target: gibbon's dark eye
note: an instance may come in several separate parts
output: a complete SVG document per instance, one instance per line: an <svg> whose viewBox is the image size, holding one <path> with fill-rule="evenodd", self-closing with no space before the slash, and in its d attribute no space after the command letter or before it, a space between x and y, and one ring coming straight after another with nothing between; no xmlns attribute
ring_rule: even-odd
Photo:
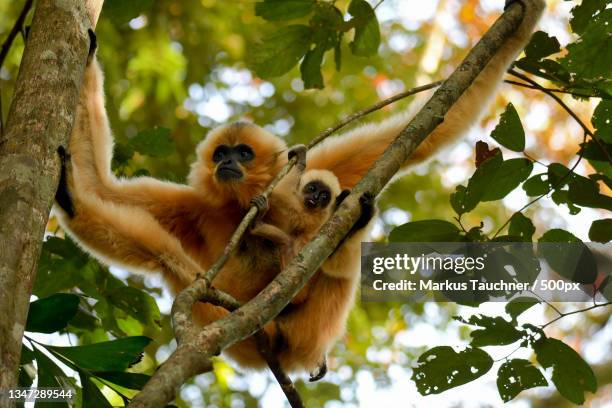
<svg viewBox="0 0 612 408"><path fill-rule="evenodd" d="M243 162L252 161L255 156L253 149L249 146L244 144L240 144L235 147L235 151L238 153L239 161Z"/></svg>
<svg viewBox="0 0 612 408"><path fill-rule="evenodd" d="M316 191L316 187L314 183L308 183L306 187L306 191L312 193Z"/></svg>
<svg viewBox="0 0 612 408"><path fill-rule="evenodd" d="M329 192L325 191L322 191L320 195L320 200L323 202L329 202L330 196Z"/></svg>
<svg viewBox="0 0 612 408"><path fill-rule="evenodd" d="M229 147L225 145L220 145L214 150L212 158L214 163L217 163L223 160L227 157L229 156Z"/></svg>

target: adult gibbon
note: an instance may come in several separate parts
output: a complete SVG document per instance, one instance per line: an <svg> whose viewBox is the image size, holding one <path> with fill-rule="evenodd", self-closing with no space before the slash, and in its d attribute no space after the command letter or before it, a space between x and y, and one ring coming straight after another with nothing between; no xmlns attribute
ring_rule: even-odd
<svg viewBox="0 0 612 408"><path fill-rule="evenodd" d="M103 262L122 266L130 270L161 273L174 293L180 291L220 256L235 228L248 210L252 198L261 193L274 176L287 161L287 147L282 140L257 126L241 122L220 127L212 131L197 147L197 160L192 166L186 186L145 177L118 180L111 171L113 141L104 105L103 76L94 56L87 66L75 123L66 158L65 191L58 192L59 216L62 225L79 244ZM291 344L292 355L286 354L281 360L285 370L313 369L311 362L325 350L314 350L307 343L330 344L319 339L334 338L340 333L344 322L324 328L314 322L324 319L329 309L343 303L342 316L346 315L354 291L328 276L345 277L357 273L360 233L356 233L336 250L336 254L325 263L331 273L318 273L307 298L322 299L317 302L308 302L288 315L295 318L286 322L282 316L277 319L286 332L300 333L304 347ZM509 65L526 44L545 5L544 0L518 0L525 12L520 28L503 46L445 116L444 121L417 149L404 167L421 162L462 135L479 117L488 104ZM351 189L410 120L406 114L399 114L381 123L365 125L326 141L309 152L306 169L330 170L337 178L341 189ZM250 300L278 273L283 255L280 246L264 238L253 235L242 243L237 255L230 260L213 281L213 285L242 301ZM263 367L263 361L256 352L251 338L228 349L230 356L246 367ZM196 316L202 324L215 320L228 312L215 306L202 304L195 307ZM349 251L351 263L337 262L340 251ZM272 322L263 328L273 339L276 334L276 325ZM317 297L313 288L335 295L325 299Z"/></svg>

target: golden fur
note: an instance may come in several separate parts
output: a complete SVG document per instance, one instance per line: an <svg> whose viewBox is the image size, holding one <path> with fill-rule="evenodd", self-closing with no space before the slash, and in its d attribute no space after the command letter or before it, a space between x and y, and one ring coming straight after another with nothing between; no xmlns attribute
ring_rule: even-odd
<svg viewBox="0 0 612 408"><path fill-rule="evenodd" d="M287 160L283 141L255 125L242 123L224 126L212 131L197 148L197 160L192 167L188 186L144 177L126 180L116 178L110 170L113 141L104 105L103 76L95 60L87 67L76 119L69 147L71 157L66 181L76 210L72 218L59 209L61 223L80 245L105 263L123 266L130 270L161 273L174 294L188 285L198 273L208 268L222 252L235 228L246 213L251 198L260 193ZM324 263L311 282L306 300L288 315L277 319L284 332L301 334L292 338L290 351L280 355L283 367L289 371L313 368L330 345L341 334L351 304L358 275L360 243L368 235L366 227L353 235ZM444 121L418 148L405 166L423 161L440 148L453 142L475 122L486 107L507 68L526 43L544 7L544 0L523 0L527 7L526 16L519 30L502 48L448 113ZM399 114L379 124L369 124L328 140L308 153L307 169L328 170L336 176L342 189L354 186L410 119L406 114ZM242 301L250 300L278 273L283 257L279 247L260 237L251 236L242 243L238 252L221 271L212 284ZM256 159L243 167L245 177L239 181L223 183L216 179L212 151L221 143L227 144L246 143L256 152ZM263 363L250 338L227 350L229 355L245 367L262 367ZM199 304L194 309L199 321L203 324L217 319L226 313L222 308ZM270 323L264 328L271 337L275 335L275 323Z"/></svg>

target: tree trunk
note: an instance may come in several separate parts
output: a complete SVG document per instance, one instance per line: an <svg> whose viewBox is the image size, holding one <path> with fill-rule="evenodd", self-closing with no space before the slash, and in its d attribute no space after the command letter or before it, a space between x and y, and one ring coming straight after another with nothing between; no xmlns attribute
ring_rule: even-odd
<svg viewBox="0 0 612 408"><path fill-rule="evenodd" d="M16 388L22 337L43 236L59 178L60 163L57 153L58 146L67 145L72 128L90 42L87 31L97 20L103 0L38 0L23 56L9 113L5 135L0 140L0 317L0 389Z"/></svg>

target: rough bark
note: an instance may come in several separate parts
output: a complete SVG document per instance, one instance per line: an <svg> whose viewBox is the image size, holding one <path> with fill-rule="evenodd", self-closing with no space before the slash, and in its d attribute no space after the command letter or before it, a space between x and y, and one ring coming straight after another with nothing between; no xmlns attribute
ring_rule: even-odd
<svg viewBox="0 0 612 408"><path fill-rule="evenodd" d="M178 389L189 377L169 376L168 372L176 372L174 365L189 364L192 359L198 359L204 367L204 361L229 346L251 335L276 316L295 294L300 290L348 232L360 214L359 197L366 191L377 195L416 148L443 120L445 114L470 85L503 43L517 28L521 22L523 14L520 4L516 3L501 16L448 79L444 83L357 185L314 240L307 244L283 271L257 296L231 314L200 329L194 326L191 317L191 306L208 292L208 285L206 279L199 279L177 296L173 308L173 320L179 344L177 351L162 365L132 402L129 407L161 407L172 399ZM197 370L192 370L188 376L198 374ZM187 348L197 354L187 353Z"/></svg>
<svg viewBox="0 0 612 408"><path fill-rule="evenodd" d="M89 38L87 31L97 20L102 4L102 0L38 0L24 52L8 117L6 132L0 140L0 317L0 389L16 388L22 337L43 236L59 178L60 163L56 148L67 144L73 123L89 47Z"/></svg>

